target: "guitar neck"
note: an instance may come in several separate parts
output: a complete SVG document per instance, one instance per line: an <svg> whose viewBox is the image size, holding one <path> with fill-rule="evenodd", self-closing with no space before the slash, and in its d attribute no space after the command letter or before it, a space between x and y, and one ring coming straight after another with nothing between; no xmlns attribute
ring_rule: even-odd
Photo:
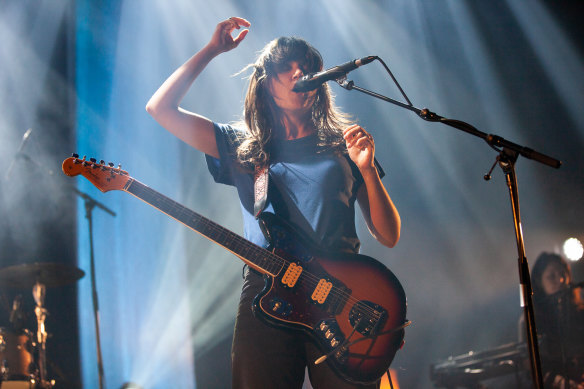
<svg viewBox="0 0 584 389"><path fill-rule="evenodd" d="M212 241L222 246L237 256L250 266L263 273L267 273L274 276L279 272L283 265L282 260L271 252L253 243L197 213L191 210L134 179L129 179L123 190L131 194L178 221Z"/></svg>

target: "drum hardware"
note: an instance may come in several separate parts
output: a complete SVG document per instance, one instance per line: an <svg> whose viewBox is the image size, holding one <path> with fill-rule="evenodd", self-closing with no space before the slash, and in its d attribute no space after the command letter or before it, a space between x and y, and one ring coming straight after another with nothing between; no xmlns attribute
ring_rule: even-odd
<svg viewBox="0 0 584 389"><path fill-rule="evenodd" d="M22 304L22 295L18 294L13 300L12 309L10 313L9 320L11 324L13 329L19 330L24 328L24 323L25 317L24 313L21 308Z"/></svg>
<svg viewBox="0 0 584 389"><path fill-rule="evenodd" d="M22 288L31 289L38 282L42 284L46 287L55 287L67 285L76 281L84 276L85 272L80 269L57 263L32 263L26 264L16 265L0 269L0 284L2 287L15 288Z"/></svg>
<svg viewBox="0 0 584 389"><path fill-rule="evenodd" d="M0 327L0 389L51 389L55 384L55 380L48 380L47 375L46 342L49 335L46 330L45 321L48 312L44 305L46 294L46 288L66 285L75 282L86 274L80 269L56 263L32 263L12 266L0 269L0 286L14 288L30 288L35 302L34 310L37 324L36 337L27 329L22 328L23 319L22 304L22 296L18 295L14 300L10 318L13 331ZM36 364L34 359L36 353Z"/></svg>
<svg viewBox="0 0 584 389"><path fill-rule="evenodd" d="M97 366L99 382L99 389L103 389L105 385L105 377L102 358L99 311L98 296L96 284L95 263L93 244L93 230L92 211L96 206L111 215L115 217L116 213L103 204L71 184L66 186L68 188L78 196L84 200L86 214L85 215L88 222L90 260L89 267L91 282L92 298L96 340ZM42 274L47 278L38 280L47 287L56 286L75 281L84 276L85 273L80 269L67 267L62 264L35 264L40 266L40 271L44 265L49 269L49 274ZM20 149L18 153L34 164L35 167L44 172L49 176L54 176L54 171L47 169L33 159L21 152L23 146L31 131L31 129L25 133ZM26 270L21 270L22 275L30 277ZM58 272L50 273L56 269L64 271L62 274ZM32 283L26 282L27 284L34 285L37 280L33 278ZM2 284L3 280L0 272L0 287ZM11 269L15 272L19 269ZM26 281L32 281L28 277Z"/></svg>
<svg viewBox="0 0 584 389"><path fill-rule="evenodd" d="M23 380L30 381L34 379L34 371L33 356L34 342L31 334L29 330L11 331L6 328L0 328L0 381L10 381ZM1 384L0 387L5 388Z"/></svg>
<svg viewBox="0 0 584 389"><path fill-rule="evenodd" d="M45 327L45 322L47 311L43 306L46 293L46 289L44 285L37 281L33 287L33 295L36 305L34 309L37 320L37 334L38 356L39 361L38 362L40 384L47 382L46 377L46 347L47 333ZM46 387L51 387L54 385L50 385Z"/></svg>
<svg viewBox="0 0 584 389"><path fill-rule="evenodd" d="M479 388L482 381L512 374L516 375L527 370L528 364L528 355L526 343L520 342L502 345L494 348L482 351L473 351L457 356L452 356L444 360L431 365L430 372L430 378L436 387L455 388L463 387L466 388Z"/></svg>

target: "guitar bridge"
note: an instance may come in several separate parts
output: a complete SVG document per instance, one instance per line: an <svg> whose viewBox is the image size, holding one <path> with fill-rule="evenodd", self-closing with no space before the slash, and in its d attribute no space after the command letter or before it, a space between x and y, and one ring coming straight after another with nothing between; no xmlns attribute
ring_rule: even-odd
<svg viewBox="0 0 584 389"><path fill-rule="evenodd" d="M349 321L355 330L365 336L375 336L378 330L383 327L387 318L387 311L380 306L372 302L363 300L353 306L349 314Z"/></svg>

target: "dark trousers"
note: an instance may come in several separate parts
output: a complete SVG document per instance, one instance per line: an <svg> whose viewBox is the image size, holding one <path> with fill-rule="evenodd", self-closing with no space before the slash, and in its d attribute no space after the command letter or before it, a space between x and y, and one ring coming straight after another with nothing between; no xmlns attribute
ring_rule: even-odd
<svg viewBox="0 0 584 389"><path fill-rule="evenodd" d="M379 389L379 383L365 386L351 384L338 377L329 367L327 363L317 365L313 362L323 355L301 332L271 327L254 317L251 308L254 297L263 289L264 283L262 276L246 269L246 276L241 296L236 321L232 349L232 388L237 389L302 389L305 373L305 367L308 366L310 381L314 389Z"/></svg>

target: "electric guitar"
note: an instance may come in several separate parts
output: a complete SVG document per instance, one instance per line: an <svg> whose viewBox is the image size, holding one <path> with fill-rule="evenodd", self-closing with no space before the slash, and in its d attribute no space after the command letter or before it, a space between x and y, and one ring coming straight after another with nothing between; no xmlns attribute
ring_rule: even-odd
<svg viewBox="0 0 584 389"><path fill-rule="evenodd" d="M63 161L63 172L70 176L82 175L103 192L121 190L131 194L233 253L249 266L265 276L266 284L262 292L256 296L252 307L255 315L273 325L304 331L324 354L315 363L326 361L339 376L350 382L366 384L378 381L389 367L397 351L403 344L404 330L410 323L406 318L406 299L404 290L395 275L378 261L364 255L323 251L297 229L270 213L263 213L259 219L260 226L270 244L268 248L258 246L238 235L161 194L129 176L128 172L95 160L80 159L76 155Z"/></svg>

